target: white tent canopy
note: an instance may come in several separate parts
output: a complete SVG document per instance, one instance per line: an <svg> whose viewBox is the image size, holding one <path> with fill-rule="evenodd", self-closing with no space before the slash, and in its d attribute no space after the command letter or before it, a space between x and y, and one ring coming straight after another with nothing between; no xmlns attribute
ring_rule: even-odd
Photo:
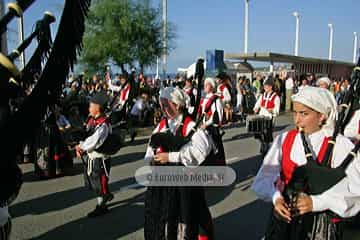
<svg viewBox="0 0 360 240"><path fill-rule="evenodd" d="M193 63L187 68L178 68L177 71L180 72L186 73L186 77L189 78L190 78L190 77L195 75L196 66L196 62L194 63ZM206 60L204 63L204 70L206 70Z"/></svg>

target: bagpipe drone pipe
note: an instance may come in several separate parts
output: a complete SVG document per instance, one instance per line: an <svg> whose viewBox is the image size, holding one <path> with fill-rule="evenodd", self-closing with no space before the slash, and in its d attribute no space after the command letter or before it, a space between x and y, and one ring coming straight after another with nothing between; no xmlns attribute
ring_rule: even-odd
<svg viewBox="0 0 360 240"><path fill-rule="evenodd" d="M26 83L26 82L30 83L33 82L33 75L37 72L38 74L41 70L41 63L48 55L52 44L50 28L50 24L55 21L54 17L51 13L47 12L44 14L44 18L36 22L36 26L34 31L14 50L10 54L6 56L2 53L0 53L0 59L1 63L0 68L0 74L3 80L0 84L1 98L1 105L3 109L8 103L9 98L14 98L16 94L20 89L20 83L22 82ZM27 48L35 37L38 39L38 46L30 60L26 66L22 71L19 71L13 63L15 59L19 57L22 52ZM0 121L4 119L2 116Z"/></svg>
<svg viewBox="0 0 360 240"><path fill-rule="evenodd" d="M23 15L23 11L24 13L32 3L36 1L34 0L19 0L13 3L9 3L7 7L8 7L8 11L0 20L0 35L2 35L5 31L6 33L7 26L14 17L19 17Z"/></svg>
<svg viewBox="0 0 360 240"><path fill-rule="evenodd" d="M0 150L2 155L0 179L0 205L5 205L15 198L19 191L22 183L21 172L16 163L16 155L21 149L25 141L33 136L39 126L49 104L55 100L60 94L62 86L69 72L70 68L73 68L82 45L82 40L85 29L85 19L90 6L90 0L67 0L65 3L58 29L55 39L48 54L42 70L32 91L25 99L16 112L9 114L1 118L0 131L2 134L2 139L0 143ZM10 87L10 78L18 82L25 81L33 81L29 79L33 70L29 65L25 66L24 70L29 71L27 76L26 71L23 75L12 62L11 56L7 57L3 53L0 57L1 90L6 92ZM0 27L3 31L14 16L20 16L34 1L18 1L9 5L9 11L0 21ZM51 16L45 15L43 24L51 22ZM10 98L9 94L1 100L6 104Z"/></svg>

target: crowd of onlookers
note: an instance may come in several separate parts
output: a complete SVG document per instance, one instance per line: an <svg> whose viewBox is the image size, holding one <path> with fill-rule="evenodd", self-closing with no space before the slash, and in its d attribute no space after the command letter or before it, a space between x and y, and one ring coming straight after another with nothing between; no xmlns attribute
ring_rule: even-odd
<svg viewBox="0 0 360 240"><path fill-rule="evenodd" d="M314 74L310 74L299 76L294 76L294 74L277 74L273 77L274 85L274 91L277 92L281 102L280 111L287 111L291 110L291 96L300 89L306 86L317 86L327 88L333 93L336 98L337 102L340 102L346 91L350 88L349 79L345 78L341 80L332 80L325 76L316 78ZM245 77L239 77L236 83L236 91L235 110L241 114L246 113L251 113L255 103L263 91L263 82L268 77L263 74L257 74L252 81Z"/></svg>

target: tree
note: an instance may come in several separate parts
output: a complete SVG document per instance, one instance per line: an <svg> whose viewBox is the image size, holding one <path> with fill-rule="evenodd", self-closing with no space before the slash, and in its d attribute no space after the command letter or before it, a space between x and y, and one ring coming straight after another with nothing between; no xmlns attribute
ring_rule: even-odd
<svg viewBox="0 0 360 240"><path fill-rule="evenodd" d="M135 43L135 51L134 53L141 70L142 68L150 66L156 62L156 57L160 57L163 52L162 34L163 28L162 30L161 8L154 9L149 7L149 1L139 1L137 4L137 10L136 14L138 15L136 18L137 22L137 26L135 29L138 31L136 35L137 37ZM173 40L176 38L175 30L175 26L171 23L167 23L167 54L174 48L174 44Z"/></svg>
<svg viewBox="0 0 360 240"><path fill-rule="evenodd" d="M112 0L93 1L93 3L87 23L81 62L89 69L98 69L110 61L121 68L124 73L125 69L125 64L132 66L139 65L141 70L156 63L156 58L161 56L163 51L162 40L162 30L161 13L160 8L154 8L150 6L149 1L121 0L114 1ZM175 28L173 25L168 23L167 39L168 43L167 53L174 48Z"/></svg>

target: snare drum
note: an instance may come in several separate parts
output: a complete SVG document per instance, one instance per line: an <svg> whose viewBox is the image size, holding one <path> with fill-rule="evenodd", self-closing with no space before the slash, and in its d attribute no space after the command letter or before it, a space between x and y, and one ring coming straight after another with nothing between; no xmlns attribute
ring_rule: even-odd
<svg viewBox="0 0 360 240"><path fill-rule="evenodd" d="M270 117L264 117L263 124L264 129L272 129L273 125L273 119Z"/></svg>
<svg viewBox="0 0 360 240"><path fill-rule="evenodd" d="M246 120L246 127L248 132L251 133L263 133L265 130L266 129L272 128L272 120L271 118L259 115L254 115L252 116L248 116Z"/></svg>

